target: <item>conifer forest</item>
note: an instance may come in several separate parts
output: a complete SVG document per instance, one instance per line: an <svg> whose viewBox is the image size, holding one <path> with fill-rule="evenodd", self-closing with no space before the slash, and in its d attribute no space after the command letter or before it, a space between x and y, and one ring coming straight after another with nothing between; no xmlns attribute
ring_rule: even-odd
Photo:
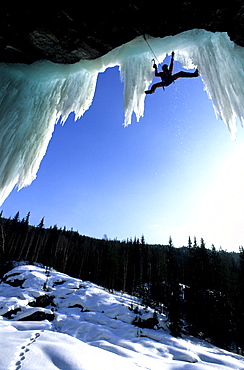
<svg viewBox="0 0 244 370"><path fill-rule="evenodd" d="M157 311L164 312L168 317L168 325L172 335L177 336L188 334L202 338L220 347L242 354L244 353L244 250L241 246L239 253L218 250L212 245L211 249L206 248L204 240L189 239L187 245L181 248L175 248L170 236L168 245L151 245L147 244L144 237L124 240L125 241L109 240L105 235L103 239L97 239L81 235L73 230L59 229L56 225L49 228L44 227L44 217L36 227L29 224L30 212L22 221L18 212L12 219L0 218L0 235L1 277L11 266L12 261L27 261L31 263L39 263L83 280L88 280L111 290L117 290L137 296L145 306L151 306Z"/></svg>

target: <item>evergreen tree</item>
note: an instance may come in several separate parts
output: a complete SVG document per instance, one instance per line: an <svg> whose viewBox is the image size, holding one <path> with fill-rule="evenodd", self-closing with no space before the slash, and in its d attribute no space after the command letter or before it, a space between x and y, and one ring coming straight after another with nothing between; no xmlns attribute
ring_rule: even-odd
<svg viewBox="0 0 244 370"><path fill-rule="evenodd" d="M167 257L168 281L168 299L167 306L169 326L172 335L178 337L181 335L182 325L182 319L181 321L182 313L181 294L177 271L177 263L175 251L171 236L170 235Z"/></svg>
<svg viewBox="0 0 244 370"><path fill-rule="evenodd" d="M6 255L5 250L5 236L3 222L2 217L2 213L1 211L0 218L0 270L1 268L5 262ZM0 275L1 277L1 273Z"/></svg>
<svg viewBox="0 0 244 370"><path fill-rule="evenodd" d="M12 222L16 224L17 223L20 221L20 212L18 211L14 217L13 216Z"/></svg>
<svg viewBox="0 0 244 370"><path fill-rule="evenodd" d="M48 229L44 229L44 217L36 228L29 225L30 212L20 223L19 211L12 219L0 218L0 247L3 267L3 255L6 261L21 260L25 259L31 262L39 262L45 265L52 266L60 271L85 280L89 280L110 289L122 290L131 294L139 293L145 304L164 307L168 310L168 324L172 334L176 336L180 336L183 317L189 325L190 334L199 335L226 349L232 349L242 353L244 345L244 248L240 247L240 254L227 252L222 250L217 251L213 245L211 250L206 248L204 240L201 239L199 247L195 237L193 242L188 237L188 247L174 248L171 236L168 246L146 244L144 236L139 239L123 241L100 240L80 235L72 230L59 229L56 225ZM186 290L182 291L182 284L186 284Z"/></svg>
<svg viewBox="0 0 244 370"><path fill-rule="evenodd" d="M25 219L25 224L28 225L29 225L30 216L30 212L29 211Z"/></svg>
<svg viewBox="0 0 244 370"><path fill-rule="evenodd" d="M239 248L240 254L240 261L238 285L237 300L236 321L236 329L238 329L236 334L237 346L238 347L242 348L241 354L243 354L244 352L244 249L242 246Z"/></svg>
<svg viewBox="0 0 244 370"><path fill-rule="evenodd" d="M171 295L169 300L168 309L168 314L169 328L172 335L176 337L180 337L181 336L182 328L182 319L181 321L182 313L182 309L181 294L180 287L179 283L175 282L171 284Z"/></svg>
<svg viewBox="0 0 244 370"><path fill-rule="evenodd" d="M44 222L45 218L43 217L37 227L41 229L44 227Z"/></svg>
<svg viewBox="0 0 244 370"><path fill-rule="evenodd" d="M192 244L190 236L188 238L188 248L191 249L192 248Z"/></svg>

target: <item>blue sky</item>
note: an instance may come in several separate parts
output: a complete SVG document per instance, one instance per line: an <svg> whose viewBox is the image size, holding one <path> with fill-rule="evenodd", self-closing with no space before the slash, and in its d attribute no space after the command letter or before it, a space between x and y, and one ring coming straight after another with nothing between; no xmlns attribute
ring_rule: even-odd
<svg viewBox="0 0 244 370"><path fill-rule="evenodd" d="M145 114L138 124L134 117L132 125L123 128L123 85L120 81L118 68L111 68L99 76L93 104L80 120L74 122L71 114L64 126L57 124L46 155L43 160L36 180L28 187L18 192L14 190L2 206L4 217L13 217L19 210L22 218L31 211L31 224L38 224L43 216L47 227L56 224L60 227L73 228L83 234L101 239L105 233L110 238L124 239L144 234L147 243L167 244L170 234L176 247L187 244L188 236L205 239L208 248L213 243L218 248L238 251L239 245L244 244L242 226L244 211L244 198L241 191L244 185L243 163L244 151L244 132L240 126L235 143L231 141L227 129L222 121L216 120L212 105L205 92L200 78L178 80L164 91L159 88L154 95L146 96ZM180 64L175 63L175 73L180 69Z"/></svg>

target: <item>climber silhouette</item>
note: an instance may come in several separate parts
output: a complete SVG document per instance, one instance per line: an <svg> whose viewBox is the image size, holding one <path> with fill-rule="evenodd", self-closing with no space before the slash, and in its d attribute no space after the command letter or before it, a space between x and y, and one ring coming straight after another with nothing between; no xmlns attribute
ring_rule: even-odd
<svg viewBox="0 0 244 370"><path fill-rule="evenodd" d="M196 69L193 73L181 71L175 74L172 74L173 70L174 58L174 52L172 52L172 55L170 64L169 69L167 64L164 64L162 67L163 72L158 72L157 67L154 60L154 64L153 67L155 70L155 75L156 77L160 77L162 81L153 85L152 86L150 90L145 91L146 94L150 94L154 93L157 88L160 87L164 87L168 86L173 83L173 82L179 78L186 78L197 77L199 76L198 69Z"/></svg>

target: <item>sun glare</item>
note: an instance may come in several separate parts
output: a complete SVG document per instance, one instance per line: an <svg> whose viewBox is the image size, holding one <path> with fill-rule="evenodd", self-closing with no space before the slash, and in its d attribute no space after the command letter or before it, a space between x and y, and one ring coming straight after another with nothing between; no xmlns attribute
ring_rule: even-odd
<svg viewBox="0 0 244 370"><path fill-rule="evenodd" d="M198 217L196 220L198 229L206 230L206 234L213 238L212 243L217 237L222 241L224 249L227 247L237 251L241 244L243 235L240 236L241 224L243 224L244 212L244 196L243 192L244 186L244 170L243 166L244 154L244 146L239 144L230 157L226 159L213 180L209 182L208 190L205 195L200 200L200 205L197 211Z"/></svg>

